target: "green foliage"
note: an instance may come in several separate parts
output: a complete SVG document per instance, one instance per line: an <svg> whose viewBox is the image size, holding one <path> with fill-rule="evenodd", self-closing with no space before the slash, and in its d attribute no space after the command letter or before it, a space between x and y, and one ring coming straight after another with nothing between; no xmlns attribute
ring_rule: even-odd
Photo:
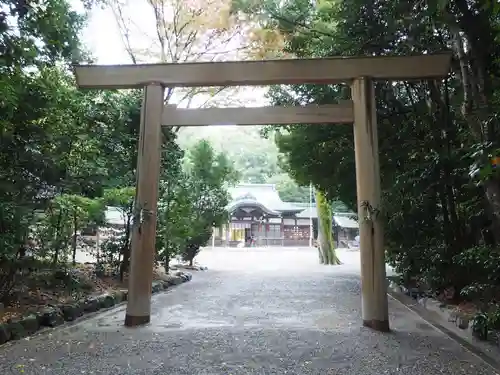
<svg viewBox="0 0 500 375"><path fill-rule="evenodd" d="M0 291L0 299L4 298L19 272L17 259L24 258L28 246L33 250L33 233L47 234L40 227L48 223L59 226L53 233L55 237L37 239L53 242L58 249L63 240L59 235L67 232L70 226L60 220L50 221L46 211L52 209L62 212L70 205L78 221L86 222L89 218L87 202L76 200L73 194L78 194L89 186L80 181L76 184L78 170L72 159L81 153L89 156L89 150L79 142L78 136L84 134L92 136L83 125L82 110L87 99L86 95L76 91L73 85L73 79L66 70L70 63L81 60L85 54L80 48L79 35L84 19L73 11L66 0L49 0L40 5L18 1L1 0L0 23L0 114L0 264L1 283L8 286ZM53 254L57 253L57 249L51 249Z"/></svg>
<svg viewBox="0 0 500 375"><path fill-rule="evenodd" d="M485 340L487 339L488 331L488 315L484 313L480 313L475 316L474 317L472 321L472 334L476 337L481 340Z"/></svg>
<svg viewBox="0 0 500 375"><path fill-rule="evenodd" d="M191 203L190 216L190 229L185 248L182 254L184 259L192 263L201 246L207 243L211 235L213 227L218 227L228 219L225 207L229 202L228 187L239 180L239 176L232 164L224 153L216 153L208 141L202 140L188 151L186 162L186 172L187 178L186 185Z"/></svg>
<svg viewBox="0 0 500 375"><path fill-rule="evenodd" d="M172 143L164 146L168 152L169 158L164 160L164 166L160 183L160 195L158 207L157 239L156 243L158 254L157 259L163 263L168 270L169 260L175 255L180 254L187 261L191 263L200 250L209 240L213 226L220 226L227 218L225 207L229 202L229 198L227 188L239 179L239 175L225 153L218 153L207 140L200 140L189 147L186 155L175 142L175 135L171 134L168 138Z"/></svg>
<svg viewBox="0 0 500 375"><path fill-rule="evenodd" d="M180 253L187 247L187 241L191 232L191 227L192 203L187 184L187 180L186 176L182 176L179 180L175 181L175 186L170 187L160 198L158 204L158 210L159 214L157 226L157 239L156 243L158 252L158 256L168 270L170 259L175 255Z"/></svg>
<svg viewBox="0 0 500 375"><path fill-rule="evenodd" d="M78 248L85 248L81 233L93 233L97 227L105 226L106 207L117 209L123 218L123 230L111 236L97 251L99 269L119 270L121 278L128 271L134 214L135 180L142 94L141 90L117 91L85 91L76 89L73 75L68 68L74 63L89 60L79 41L85 18L73 11L68 0L48 0L41 3L27 3L14 0L0 0L0 61L0 242L0 301L25 274L29 273L28 260L66 266L69 256L75 264ZM172 129L166 128L161 130L163 135L158 220L158 258L167 263L172 255L191 249L191 254L207 241L206 237L212 225L224 219L224 207L227 203L227 185L237 178L234 168L223 154L214 152L208 142L201 142L192 149L186 165L181 164L184 156ZM98 2L83 1L87 9Z"/></svg>
<svg viewBox="0 0 500 375"><path fill-rule="evenodd" d="M273 176L266 181L266 183L276 184L276 188L279 193L280 197L283 201L290 202L298 202L307 203L311 200L310 194L310 190L309 186L298 186L296 182L286 173L282 173ZM314 194L312 198L314 202Z"/></svg>
<svg viewBox="0 0 500 375"><path fill-rule="evenodd" d="M167 129L164 132L164 138L162 158L162 167L160 179L160 191L158 204L157 231L156 245L157 249L158 259L162 261L166 269L168 270L170 259L181 251L185 246L185 242L189 232L189 223L190 201L186 183L185 175L182 169L182 161L184 153L177 144L176 134Z"/></svg>
<svg viewBox="0 0 500 375"><path fill-rule="evenodd" d="M118 187L104 190L103 196L100 201L103 207L112 207L119 212L123 221L123 227L124 229L122 234L114 235L102 242L100 251L103 253L98 254L99 259L103 256L109 261L115 265L119 265L120 279L123 280L124 274L128 269L130 260L131 246L131 234L134 214L133 209L134 200L136 195L136 191L135 187Z"/></svg>
<svg viewBox="0 0 500 375"><path fill-rule="evenodd" d="M122 216L126 218L127 216L132 214L133 203L135 196L135 187L123 187L121 188L112 188L104 190L102 201L106 206L111 206L117 209L121 212Z"/></svg>
<svg viewBox="0 0 500 375"><path fill-rule="evenodd" d="M269 178L281 172L278 166L278 151L276 147L271 141L260 138L258 127L234 127L220 126L222 127L188 128L184 128L179 131L179 143L184 149L188 150L195 146L198 142L204 139L210 143L217 152L222 152L226 154L230 160L234 161L235 169L239 171L241 182L254 183L266 183Z"/></svg>
<svg viewBox="0 0 500 375"><path fill-rule="evenodd" d="M352 55L399 55L442 51L452 46L456 61L453 75L443 82L401 83L377 82L376 87L382 194L382 213L387 222L386 229L387 258L407 278L414 276L424 278L437 289L453 285L459 290L475 283L492 285L498 282L495 276L496 249L500 243L500 178L490 159L499 154L498 90L500 67L498 4L486 1L422 1L415 4L396 0L368 4L361 0L326 0L317 2L268 0L263 2L239 2L239 11L247 11L267 28L278 30L286 37L286 52L299 57L345 56ZM276 133L275 141L284 158L285 168L299 184L306 185L311 181L331 200L341 200L352 210L356 209L355 163L352 127L340 125L268 127ZM271 88L269 98L274 105L327 104L349 98L349 88L341 85L292 85ZM486 257L484 247L492 250ZM465 267L473 267L474 271L467 272Z"/></svg>
<svg viewBox="0 0 500 375"><path fill-rule="evenodd" d="M189 149L202 139L206 139L213 146L216 151L225 153L229 159L234 162L234 168L240 173L240 183L268 183L275 184L282 199L286 201L309 202L309 192L308 187L298 186L281 167L279 157L279 152L275 144L270 139L264 138L260 135L260 127L234 127L220 126L222 127L191 128L183 128L179 133L179 143L182 148Z"/></svg>

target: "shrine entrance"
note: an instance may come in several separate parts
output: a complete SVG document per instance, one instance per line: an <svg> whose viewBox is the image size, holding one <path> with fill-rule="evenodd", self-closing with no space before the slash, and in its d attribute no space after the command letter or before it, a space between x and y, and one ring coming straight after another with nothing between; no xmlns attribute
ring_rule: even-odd
<svg viewBox="0 0 500 375"><path fill-rule="evenodd" d="M136 326L150 322L151 302L151 290L155 244L156 218L160 157L160 126L250 125L287 124L338 124L353 123L354 134L361 263L362 317L364 325L380 331L389 331L383 231L380 202L381 198L374 81L405 81L443 79L448 75L451 61L451 53L429 55L406 56L362 57L225 62L101 66L91 65L79 65L74 68L78 87L98 89L120 89L143 88L144 95L141 116L137 172L137 200L134 208L141 220L133 226L131 262L129 280L129 291L125 326ZM164 104L164 88L169 87L235 86L257 86L283 84L340 84L350 85L352 99L338 104L289 107L180 109Z"/></svg>

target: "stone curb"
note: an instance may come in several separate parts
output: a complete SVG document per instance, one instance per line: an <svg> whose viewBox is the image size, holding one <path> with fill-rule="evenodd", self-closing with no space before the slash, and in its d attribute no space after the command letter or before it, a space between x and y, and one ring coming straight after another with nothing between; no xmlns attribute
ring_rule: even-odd
<svg viewBox="0 0 500 375"><path fill-rule="evenodd" d="M0 347L8 343L24 338L49 332L55 328L59 328L86 320L114 309L125 304L127 300L128 294L128 290L118 290L113 292L86 298L73 303L53 305L48 305L36 313L30 314L18 319L9 320L4 324L0 324ZM193 276L189 273L177 271L174 276L169 277L168 280L156 281L152 282L152 295L169 290L173 287L191 280Z"/></svg>
<svg viewBox="0 0 500 375"><path fill-rule="evenodd" d="M392 281L389 284L389 288L395 293L401 293L414 299L421 306L437 315L443 320L447 322L452 323L462 331L468 337L473 338L472 327L472 317L469 315L457 310L455 306L446 305L439 301L427 295L416 288L410 290L403 286L399 285ZM499 345L500 343L497 342L494 344Z"/></svg>
<svg viewBox="0 0 500 375"><path fill-rule="evenodd" d="M169 269L177 271L178 270L199 271L207 271L208 269L208 267L204 266L197 266L179 265L173 265L169 267L171 268Z"/></svg>
<svg viewBox="0 0 500 375"><path fill-rule="evenodd" d="M424 298L416 299L406 294L407 290L399 286L389 285L387 290L388 295L408 309L413 312L436 329L446 335L490 366L496 373L500 371L500 360L498 357L498 349L491 345L473 338L469 328L465 329L458 328L457 323L448 321L450 313L441 308L439 301L429 298Z"/></svg>

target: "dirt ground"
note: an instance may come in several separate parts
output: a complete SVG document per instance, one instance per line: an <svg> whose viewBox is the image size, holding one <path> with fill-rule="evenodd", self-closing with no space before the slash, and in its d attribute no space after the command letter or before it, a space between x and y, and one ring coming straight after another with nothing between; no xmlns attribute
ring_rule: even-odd
<svg viewBox="0 0 500 375"><path fill-rule="evenodd" d="M44 307L64 303L69 303L89 297L110 293L116 290L123 290L128 288L128 280L126 274L122 283L118 277L108 276L97 277L94 268L94 264L78 264L65 270L59 269L50 269L35 271L18 282L9 295L0 306L0 324L4 323L8 321L37 311ZM158 279L162 272L157 270L153 279Z"/></svg>

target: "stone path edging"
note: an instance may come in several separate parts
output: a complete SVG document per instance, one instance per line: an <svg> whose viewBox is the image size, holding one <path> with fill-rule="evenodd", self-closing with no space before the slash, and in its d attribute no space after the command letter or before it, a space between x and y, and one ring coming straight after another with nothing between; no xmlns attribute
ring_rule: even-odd
<svg viewBox="0 0 500 375"><path fill-rule="evenodd" d="M439 331L446 335L490 366L496 373L500 372L500 359L497 358L499 354L488 348L488 344L481 342L472 338L471 334L469 338L465 333L468 331L459 329L459 328L447 321L447 316L445 319L445 313L439 314L432 309L428 309L426 304L418 301L395 288L388 287L388 296L398 302L411 311L415 313L422 319Z"/></svg>
<svg viewBox="0 0 500 375"><path fill-rule="evenodd" d="M25 338L50 332L55 328L62 328L113 310L126 304L128 294L128 290L118 290L113 292L86 298L73 303L53 305L48 305L38 312L33 314L28 315L20 319L10 320L4 324L0 324L0 346ZM152 294L155 294L169 290L173 287L191 280L192 276L190 273L177 271L174 276L169 276L166 280L154 281L152 284Z"/></svg>
<svg viewBox="0 0 500 375"><path fill-rule="evenodd" d="M191 266L182 264L174 264L176 265L171 265L170 268L172 270L179 270L198 271L207 271L209 267L196 265Z"/></svg>

